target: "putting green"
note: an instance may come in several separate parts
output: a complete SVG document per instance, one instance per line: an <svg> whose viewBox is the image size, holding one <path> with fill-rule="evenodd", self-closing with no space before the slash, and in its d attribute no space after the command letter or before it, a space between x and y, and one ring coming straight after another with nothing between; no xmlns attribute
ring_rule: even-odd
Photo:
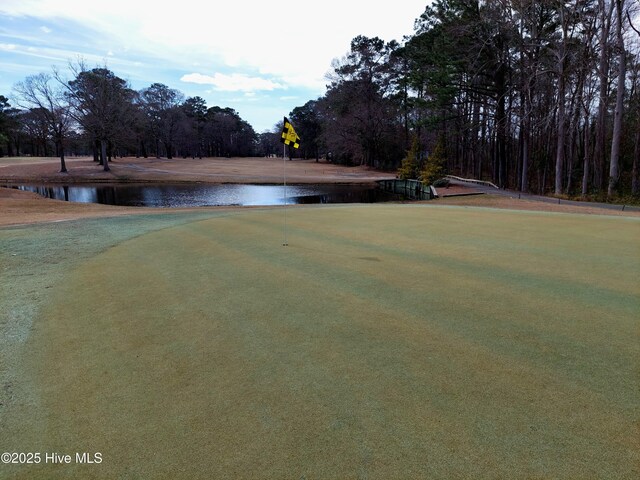
<svg viewBox="0 0 640 480"><path fill-rule="evenodd" d="M143 232L143 222L99 253L66 259L58 280L41 301L15 367L29 395L5 412L1 451L101 452L100 465L0 465L11 477L33 478L637 478L640 459L638 390L640 289L638 284L640 223L638 219L451 207L377 205L287 209L288 247L283 247L283 210L244 210L211 218L185 216ZM79 234L86 228L134 220L96 220L72 223Z"/></svg>

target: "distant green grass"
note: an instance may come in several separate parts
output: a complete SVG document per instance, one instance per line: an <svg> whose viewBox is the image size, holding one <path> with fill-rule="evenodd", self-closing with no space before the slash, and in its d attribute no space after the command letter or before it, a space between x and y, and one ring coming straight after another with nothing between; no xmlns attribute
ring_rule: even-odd
<svg viewBox="0 0 640 480"><path fill-rule="evenodd" d="M34 320L27 338L14 344L12 398L1 412L0 451L102 452L104 460L99 466L0 466L18 478L637 478L640 459L639 404L640 223L638 219L453 207L375 205L287 209L288 247L283 247L283 210L242 210L213 217L187 215L132 217L0 230L4 272L19 283L4 302L18 312L36 295L34 308L10 321ZM55 243L60 233L68 243Z"/></svg>

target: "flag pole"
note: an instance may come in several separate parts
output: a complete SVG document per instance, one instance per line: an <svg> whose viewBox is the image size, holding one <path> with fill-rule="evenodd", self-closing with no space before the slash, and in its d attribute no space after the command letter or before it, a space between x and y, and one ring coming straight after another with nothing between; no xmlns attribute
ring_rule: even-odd
<svg viewBox="0 0 640 480"><path fill-rule="evenodd" d="M283 173L284 195L284 239L283 246L288 246L287 237L287 218L286 214L287 206L287 197L286 174L286 144L283 144Z"/></svg>
<svg viewBox="0 0 640 480"><path fill-rule="evenodd" d="M286 146L289 145L293 145L293 148L299 148L299 143L300 138L295 131L292 124L288 121L287 117L284 117L284 122L281 136L281 140L283 144L283 174L284 196L284 239L283 246L288 246L287 237L287 217L286 219L287 201L286 174Z"/></svg>

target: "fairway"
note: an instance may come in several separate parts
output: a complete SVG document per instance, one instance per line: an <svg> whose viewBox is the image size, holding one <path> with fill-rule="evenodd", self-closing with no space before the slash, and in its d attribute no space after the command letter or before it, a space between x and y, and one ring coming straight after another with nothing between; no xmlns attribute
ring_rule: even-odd
<svg viewBox="0 0 640 480"><path fill-rule="evenodd" d="M636 478L640 474L639 405L640 220L633 218L423 205L378 205L287 208L287 247L283 247L283 209L246 209L84 220L0 229L2 271L2 393L0 409L0 452L101 452L102 462L96 465L0 465L0 478L406 479L413 478Z"/></svg>

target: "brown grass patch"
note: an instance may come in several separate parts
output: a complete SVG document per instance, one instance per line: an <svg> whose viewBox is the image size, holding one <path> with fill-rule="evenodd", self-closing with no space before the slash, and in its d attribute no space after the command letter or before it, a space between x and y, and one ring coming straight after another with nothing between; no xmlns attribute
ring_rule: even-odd
<svg viewBox="0 0 640 480"><path fill-rule="evenodd" d="M591 207L586 201L584 205L566 205L547 202L513 198L501 195L474 195L472 196L445 197L435 200L434 205L446 205L466 207L479 207L520 210L581 214L585 214L619 216L629 216L636 217L640 216L640 212L628 210L622 211L620 205L618 210L593 206Z"/></svg>
<svg viewBox="0 0 640 480"><path fill-rule="evenodd" d="M381 179L394 178L394 174L385 173L364 167L346 167L313 160L296 160L283 162L282 158L230 158L176 159L136 158L132 157L118 158L110 164L111 172L105 172L89 157L69 158L67 162L68 173L59 173L59 158L34 158L13 157L0 160L0 183L67 183L139 183L143 182L166 183L185 182L275 184L282 183L285 164L288 183L371 183Z"/></svg>

